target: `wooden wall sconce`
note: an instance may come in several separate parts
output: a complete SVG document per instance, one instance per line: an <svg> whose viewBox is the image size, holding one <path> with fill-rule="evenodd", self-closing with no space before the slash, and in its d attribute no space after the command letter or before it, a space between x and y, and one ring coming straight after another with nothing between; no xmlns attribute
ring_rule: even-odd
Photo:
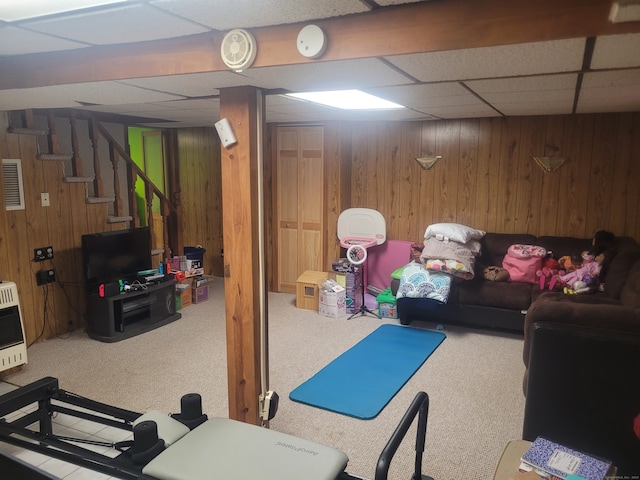
<svg viewBox="0 0 640 480"><path fill-rule="evenodd" d="M565 162L565 157L548 156L544 156L540 157L533 156L533 158L538 165L546 172L554 172L560 168Z"/></svg>
<svg viewBox="0 0 640 480"><path fill-rule="evenodd" d="M432 156L420 157L414 158L423 169L428 170L434 166L442 157L438 155L436 156Z"/></svg>

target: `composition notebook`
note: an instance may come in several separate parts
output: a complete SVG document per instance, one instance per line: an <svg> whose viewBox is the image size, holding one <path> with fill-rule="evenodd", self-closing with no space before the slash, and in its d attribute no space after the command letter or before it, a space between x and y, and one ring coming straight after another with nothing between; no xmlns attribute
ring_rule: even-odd
<svg viewBox="0 0 640 480"><path fill-rule="evenodd" d="M522 461L535 468L563 479L570 475L576 475L587 480L603 480L612 466L611 462L593 457L589 455L566 447L548 440L542 437L538 437L532 444L528 451L522 457Z"/></svg>
<svg viewBox="0 0 640 480"><path fill-rule="evenodd" d="M212 418L197 427L161 453L143 468L143 473L162 480L227 480L231 479L242 480L335 480L344 470L348 461L347 455L333 448L269 429L225 418Z"/></svg>

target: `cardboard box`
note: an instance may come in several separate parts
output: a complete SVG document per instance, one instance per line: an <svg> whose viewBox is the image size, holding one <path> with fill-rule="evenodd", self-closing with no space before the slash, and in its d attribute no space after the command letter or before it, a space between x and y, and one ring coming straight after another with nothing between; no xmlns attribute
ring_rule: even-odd
<svg viewBox="0 0 640 480"><path fill-rule="evenodd" d="M319 295L318 297L319 284L328 278L328 273L308 270L298 277L296 285L296 307L299 308L317 311L319 303Z"/></svg>
<svg viewBox="0 0 640 480"><path fill-rule="evenodd" d="M178 289L176 292L176 298L178 299L179 297L179 307L176 308L183 308L192 304L192 300L191 289L189 288L184 288L182 289Z"/></svg>
<svg viewBox="0 0 640 480"><path fill-rule="evenodd" d="M210 285L206 284L192 289L192 301L194 304L198 304L208 300L209 292L209 286Z"/></svg>
<svg viewBox="0 0 640 480"><path fill-rule="evenodd" d="M346 290L338 284L329 291L325 290L319 290L319 306L318 311L320 315L331 318L343 318L346 314Z"/></svg>

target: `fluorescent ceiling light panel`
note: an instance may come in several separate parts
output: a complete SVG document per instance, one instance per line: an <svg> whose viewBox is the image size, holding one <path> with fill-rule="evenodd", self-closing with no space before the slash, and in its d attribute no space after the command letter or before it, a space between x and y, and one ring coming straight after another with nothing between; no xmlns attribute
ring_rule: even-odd
<svg viewBox="0 0 640 480"><path fill-rule="evenodd" d="M358 90L337 90L335 91L327 91L296 93L286 94L287 96L341 109L352 110L370 110L399 109L406 108L403 106L383 99Z"/></svg>
<svg viewBox="0 0 640 480"><path fill-rule="evenodd" d="M87 8L125 2L127 0L2 0L0 3L0 20L8 22L30 19L65 12L70 12Z"/></svg>

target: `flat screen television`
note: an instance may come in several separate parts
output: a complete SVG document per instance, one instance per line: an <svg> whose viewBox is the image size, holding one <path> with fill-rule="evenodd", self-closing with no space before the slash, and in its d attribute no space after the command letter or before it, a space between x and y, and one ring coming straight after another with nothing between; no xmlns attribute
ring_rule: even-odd
<svg viewBox="0 0 640 480"><path fill-rule="evenodd" d="M152 269L151 250L151 234L149 226L82 235L82 244L84 271L88 288L91 293L97 290L100 284L116 282L120 280L132 281L137 278L137 272Z"/></svg>

